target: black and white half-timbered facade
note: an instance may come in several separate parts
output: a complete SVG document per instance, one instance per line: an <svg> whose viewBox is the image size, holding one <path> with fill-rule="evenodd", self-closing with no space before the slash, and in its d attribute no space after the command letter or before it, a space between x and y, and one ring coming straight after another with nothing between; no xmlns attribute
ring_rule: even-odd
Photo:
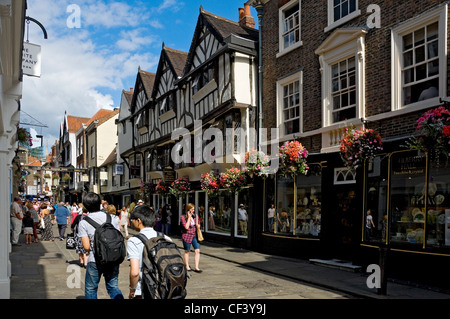
<svg viewBox="0 0 450 319"><path fill-rule="evenodd" d="M186 197L178 199L153 192L145 201L157 209L168 203L172 204L172 224L177 225L185 203L194 203L203 223L204 230L208 235L233 241L248 241L249 233L239 229L237 213L239 203L244 204L250 217L253 209L251 187L239 193L224 192L218 197L209 199L206 193L201 190L200 181L202 175L212 171L219 173L231 167L241 168L245 154L253 144L253 135L248 135L249 129L255 127L257 96L257 48L258 32L254 27L254 18L242 15L239 23L215 15L206 11L201 7L189 52L184 52L163 46L158 66L155 74L139 70L130 107L129 120L132 124L132 145L119 155L128 166L130 189L140 189L141 185L155 185L161 182L168 186L176 178L188 178L191 185L191 191Z"/></svg>

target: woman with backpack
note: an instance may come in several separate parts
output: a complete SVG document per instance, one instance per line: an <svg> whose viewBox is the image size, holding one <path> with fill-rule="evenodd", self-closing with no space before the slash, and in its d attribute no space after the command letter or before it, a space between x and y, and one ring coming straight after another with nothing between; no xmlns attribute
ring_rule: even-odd
<svg viewBox="0 0 450 319"><path fill-rule="evenodd" d="M189 255L191 244L194 248L195 255L194 256L194 263L195 267L192 271L199 273L203 271L199 269L200 253L200 244L197 238L197 225L200 226L198 218L195 214L195 206L189 202L186 207L185 215L181 215L182 235L182 239L184 250L184 259L187 271L191 271L192 270L189 265Z"/></svg>

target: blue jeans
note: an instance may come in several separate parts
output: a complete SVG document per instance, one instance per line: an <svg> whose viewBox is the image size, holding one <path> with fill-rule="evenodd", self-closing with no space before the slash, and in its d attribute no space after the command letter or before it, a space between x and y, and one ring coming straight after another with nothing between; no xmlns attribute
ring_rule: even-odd
<svg viewBox="0 0 450 319"><path fill-rule="evenodd" d="M124 299L124 298L118 286L119 265L115 266L111 268L105 269L98 268L96 262L89 262L86 267L85 286L85 299L97 299L98 286L102 275L104 276L106 289L111 299Z"/></svg>

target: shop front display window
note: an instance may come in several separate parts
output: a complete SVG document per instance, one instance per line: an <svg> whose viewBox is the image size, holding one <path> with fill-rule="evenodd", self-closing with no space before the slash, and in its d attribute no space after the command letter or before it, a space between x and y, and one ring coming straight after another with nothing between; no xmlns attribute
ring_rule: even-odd
<svg viewBox="0 0 450 319"><path fill-rule="evenodd" d="M299 176L296 178L297 194L297 201L295 225L295 236L312 236L316 237L319 236L321 229L321 204L322 200L321 185L321 166L316 164L311 164L307 176Z"/></svg>
<svg viewBox="0 0 450 319"><path fill-rule="evenodd" d="M427 191L428 195L427 203L426 226L426 245L432 247L439 247L450 246L450 162L444 157L438 158L432 155L429 161L430 170L429 174Z"/></svg>
<svg viewBox="0 0 450 319"><path fill-rule="evenodd" d="M277 176L277 187L276 191L277 195L273 228L275 233L280 234L292 235L299 237L319 237L321 230L321 211L322 199L321 164L309 164L309 169L307 175L299 175L294 178ZM268 222L268 230L270 231L272 224Z"/></svg>
<svg viewBox="0 0 450 319"><path fill-rule="evenodd" d="M217 196L208 198L208 202L207 213L208 218L206 222L206 230L209 232L231 235L231 228L232 224L231 219L232 211L234 207L235 200L234 199L235 194L227 191L223 191Z"/></svg>
<svg viewBox="0 0 450 319"><path fill-rule="evenodd" d="M393 153L391 157L390 213L392 223L390 227L390 239L392 243L396 242L423 245L425 233L426 199L426 158L425 154L420 154L416 151L403 152Z"/></svg>

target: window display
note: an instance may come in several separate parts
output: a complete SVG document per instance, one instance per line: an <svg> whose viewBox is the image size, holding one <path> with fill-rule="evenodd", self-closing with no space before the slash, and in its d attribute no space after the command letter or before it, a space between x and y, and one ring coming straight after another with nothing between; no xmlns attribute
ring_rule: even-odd
<svg viewBox="0 0 450 319"><path fill-rule="evenodd" d="M231 235L231 214L234 207L234 198L235 194L225 191L220 193L220 195L211 198L210 196L208 199L208 210L207 214L206 228L208 232L214 232L224 234Z"/></svg>
<svg viewBox="0 0 450 319"><path fill-rule="evenodd" d="M321 203L322 199L321 186L321 166L318 164L309 164L309 169L307 175L299 175L294 178L278 176L277 181L277 199L275 209L276 214L274 224L275 233L305 237L303 236L315 237L319 236L321 229Z"/></svg>
<svg viewBox="0 0 450 319"><path fill-rule="evenodd" d="M426 242L427 246L439 247L446 246L450 246L450 202L449 198L450 194L450 162L445 158L436 158L432 155L429 162L430 171L428 181L428 196L427 203L426 226Z"/></svg>
<svg viewBox="0 0 450 319"><path fill-rule="evenodd" d="M426 159L425 154L420 154L416 151L411 152L400 152L392 154L391 159L391 184L390 188L391 198L391 203L390 208L392 224L390 228L391 242L403 242L423 245L424 233L426 189Z"/></svg>

